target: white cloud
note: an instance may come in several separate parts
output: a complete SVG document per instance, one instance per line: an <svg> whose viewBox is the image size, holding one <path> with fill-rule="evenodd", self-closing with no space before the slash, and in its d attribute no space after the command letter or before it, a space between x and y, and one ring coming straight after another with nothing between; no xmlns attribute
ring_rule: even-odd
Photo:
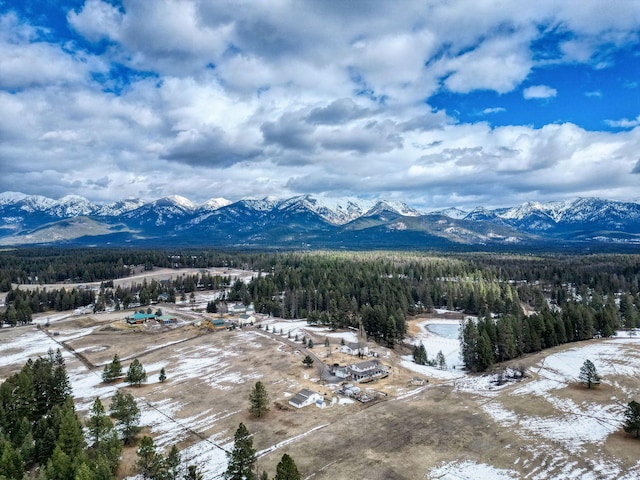
<svg viewBox="0 0 640 480"><path fill-rule="evenodd" d="M557 96L557 90L551 87L544 85L538 85L525 88L523 92L523 97L528 100L531 99L545 99L552 98Z"/></svg>
<svg viewBox="0 0 640 480"><path fill-rule="evenodd" d="M124 15L118 8L108 3L98 0L87 0L79 12L70 11L67 16L70 25L74 28L82 35L92 41L98 41L105 38L115 41L119 39Z"/></svg>
<svg viewBox="0 0 640 480"><path fill-rule="evenodd" d="M499 113L505 112L507 110L503 107L492 107L488 108L485 108L481 113L484 115Z"/></svg>
<svg viewBox="0 0 640 480"><path fill-rule="evenodd" d="M101 0L89 0L66 16L70 26L88 41L101 44L100 56L85 52L72 42L55 41L45 26L30 24L11 13L0 17L0 114L0 158L4 159L0 190L22 185L31 193L57 194L78 193L94 199L179 193L198 201L214 196L285 195L312 191L412 199L416 202L495 203L494 197L507 204L528 195L558 197L564 187L569 195L583 195L605 189L618 196L634 187L622 173L635 169L640 134L633 129L640 119L607 121L609 126L627 129L617 133L590 132L570 124L534 128L511 126L492 129L488 123L462 124L426 102L435 93L489 91L505 94L518 91L538 66L554 67L535 56L534 44L550 30L566 34L554 62L607 63L609 51L633 41L640 28L640 1L631 0L604 11L596 0L517 2L494 0L409 1L392 10L385 2L360 1L341 2L160 0L153 2L125 0L121 9ZM92 80L94 73L106 75L113 64L153 74L102 83ZM538 84L522 91L525 99L548 99L557 95L556 89ZM503 106L481 110L483 116L505 111Z"/></svg>
<svg viewBox="0 0 640 480"><path fill-rule="evenodd" d="M626 119L626 118L618 120L605 120L605 123L611 127L617 128L621 128L625 129L634 128L640 125L640 115L634 119Z"/></svg>

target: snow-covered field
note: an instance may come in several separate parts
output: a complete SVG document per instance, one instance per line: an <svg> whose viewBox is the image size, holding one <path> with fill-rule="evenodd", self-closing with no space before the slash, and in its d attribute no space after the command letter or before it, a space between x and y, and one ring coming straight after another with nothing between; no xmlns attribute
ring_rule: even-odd
<svg viewBox="0 0 640 480"><path fill-rule="evenodd" d="M432 322L456 326L457 320L421 320L415 342L424 344L430 359L442 350L448 365L447 370L415 365L409 356L399 360L401 366L422 375L444 381L408 388L401 384L391 402L381 405L382 410L406 403L424 402L435 383L449 388L451 401L465 399L476 418L482 419L487 429L501 429L513 436L513 444L501 445L499 457L475 458L465 451L459 451L460 458L444 456L431 468L423 467L421 478L434 479L573 479L630 480L636 478L640 460L633 469L622 462L606 444L620 430L623 408L640 390L640 339L623 337L571 345L560 351L544 356L527 371L527 378L497 386L495 375L473 376L461 370L457 340L437 336L424 327ZM181 443L184 464L198 463L206 480L220 477L227 465L225 450L232 448L233 427L246 411L245 405L237 401L237 391L244 392L273 367L263 365L273 357L294 358L294 351L285 340L256 328L200 336L197 340L181 343L169 335L154 345L155 352L149 353L149 340L137 346L138 353L146 355L144 365L150 381L141 389L125 387L135 395L142 412L141 422L162 450ZM80 322L73 323L61 322L55 337L33 327L0 330L0 382L30 358L45 355L50 348L55 349L64 341L83 345L77 350L89 354L103 345L87 346L95 336L103 341L95 326ZM121 385L102 384L100 367L91 371L71 352L63 350L78 410L85 413L97 396L106 402ZM263 459L273 452L277 456L296 445L314 441L315 436L331 430L332 425L319 416L320 409L312 409L312 420L297 430L284 429L281 434L260 446ZM303 335L307 332L355 341L354 332L331 332L321 327L309 327L304 320L266 319L271 331ZM579 369L585 359L592 360L603 379L603 384L595 393L576 385ZM299 382L288 375L272 381L271 387L287 390L281 400L301 388L300 382L310 382L316 371L301 370ZM359 404L343 398L327 412L345 411L358 412ZM162 367L168 369L168 384L160 384L157 379ZM264 352L261 360L253 359L258 352Z"/></svg>
<svg viewBox="0 0 640 480"><path fill-rule="evenodd" d="M631 338L614 338L595 343L583 344L548 356L529 370L530 378L516 384L495 385L492 376L464 377L456 380L456 390L476 394L480 408L498 424L510 430L529 443L531 458L520 463L525 474L508 471L489 473L484 477L479 474L484 467L463 462L452 462L429 472L430 478L521 478L544 480L560 478L591 479L623 479L640 478L637 473L622 469L619 460L602 448L609 436L621 430L624 408L637 392L621 385L626 377L634 381L640 369L640 339ZM586 359L592 360L603 379L602 389L611 386L612 395L604 400L597 399L585 387L577 386L580 367ZM543 412L537 415L527 413L518 397L523 397L526 402L541 402ZM576 455L585 457L586 465L566 461ZM571 386L580 389L577 394L570 390ZM540 464L534 467L536 459Z"/></svg>

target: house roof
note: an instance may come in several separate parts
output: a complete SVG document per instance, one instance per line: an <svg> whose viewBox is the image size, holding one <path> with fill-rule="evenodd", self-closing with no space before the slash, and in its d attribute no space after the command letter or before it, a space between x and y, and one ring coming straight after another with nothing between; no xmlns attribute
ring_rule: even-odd
<svg viewBox="0 0 640 480"><path fill-rule="evenodd" d="M301 405L307 401L313 395L320 395L316 392L312 391L308 389L302 389L302 390L295 394L289 401L289 402L294 404L295 405Z"/></svg>
<svg viewBox="0 0 640 480"><path fill-rule="evenodd" d="M364 370L371 369L379 367L380 363L378 360L372 359L374 360L369 360L361 362L358 363L353 365L352 367L356 367L357 369Z"/></svg>
<svg viewBox="0 0 640 480"><path fill-rule="evenodd" d="M135 320L142 320L153 319L157 318L155 314L148 314L136 312L133 314L126 318L131 318Z"/></svg>

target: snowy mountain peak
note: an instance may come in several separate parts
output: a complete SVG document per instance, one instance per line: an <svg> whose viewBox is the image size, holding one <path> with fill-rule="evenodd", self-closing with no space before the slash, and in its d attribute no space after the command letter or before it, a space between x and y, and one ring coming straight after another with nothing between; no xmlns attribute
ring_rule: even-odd
<svg viewBox="0 0 640 480"><path fill-rule="evenodd" d="M435 211L430 213L445 216L452 219L463 219L469 212L464 211L455 207L451 207L444 209Z"/></svg>
<svg viewBox="0 0 640 480"><path fill-rule="evenodd" d="M97 214L103 216L116 216L121 215L139 208L144 205L143 201L137 198L132 198L128 199L122 200L104 205L98 209Z"/></svg>
<svg viewBox="0 0 640 480"><path fill-rule="evenodd" d="M14 204L22 200L28 196L20 192L7 191L0 193L0 205Z"/></svg>
<svg viewBox="0 0 640 480"><path fill-rule="evenodd" d="M38 211L44 211L54 206L58 203L54 200L43 196L37 195L28 195L18 202L21 204L21 210L32 213Z"/></svg>
<svg viewBox="0 0 640 480"><path fill-rule="evenodd" d="M168 201L186 210L194 210L196 207L196 205L188 199L182 196L178 195L169 195L171 196L164 197L163 201L164 200Z"/></svg>
<svg viewBox="0 0 640 480"><path fill-rule="evenodd" d="M223 207L231 204L233 202L221 197L216 198L212 198L201 204L198 208L202 210L216 210Z"/></svg>

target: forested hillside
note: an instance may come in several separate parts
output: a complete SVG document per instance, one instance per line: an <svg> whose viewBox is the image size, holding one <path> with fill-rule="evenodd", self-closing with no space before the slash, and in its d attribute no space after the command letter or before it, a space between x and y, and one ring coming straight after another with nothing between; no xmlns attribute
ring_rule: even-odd
<svg viewBox="0 0 640 480"><path fill-rule="evenodd" d="M412 316L440 308L460 311L480 319L466 322L461 331L463 359L468 369L484 371L494 363L564 343L611 335L619 328L634 329L640 324L639 307L640 255L529 256L485 254L433 255L412 253L383 252L232 253L197 251L112 251L34 250L3 252L0 256L0 279L8 287L7 305L2 313L4 323L12 325L29 322L33 313L49 310L65 310L90 304L95 311L143 306L158 301L174 302L185 300L199 290L225 290L224 295L209 306L215 312L220 302L235 301L254 303L256 311L286 318L307 318L308 322L339 328L363 326L371 339L392 347L402 341L406 333L406 323ZM165 282L143 281L126 288L114 285L112 280L138 269L149 270L159 266L176 268L220 266L242 268L256 272L251 282L233 281L228 277L211 275L204 271ZM74 289L29 290L11 287L11 283L42 283L56 279L70 281L103 281L98 291Z"/></svg>

